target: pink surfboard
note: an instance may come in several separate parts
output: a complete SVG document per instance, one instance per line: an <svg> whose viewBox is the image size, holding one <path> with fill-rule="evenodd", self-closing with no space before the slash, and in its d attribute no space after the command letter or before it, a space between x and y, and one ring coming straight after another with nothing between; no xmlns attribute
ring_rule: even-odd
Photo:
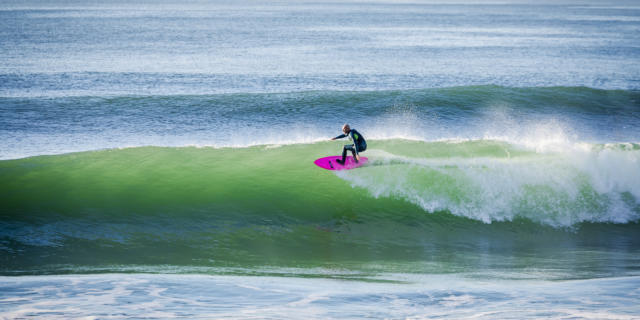
<svg viewBox="0 0 640 320"><path fill-rule="evenodd" d="M336 162L337 159L341 159L341 156L330 156L328 157L320 158L314 161L315 164L320 167L329 170L347 170L356 168L362 166L369 160L365 157L360 156L360 162L356 163L352 156L348 156L344 165L342 165Z"/></svg>

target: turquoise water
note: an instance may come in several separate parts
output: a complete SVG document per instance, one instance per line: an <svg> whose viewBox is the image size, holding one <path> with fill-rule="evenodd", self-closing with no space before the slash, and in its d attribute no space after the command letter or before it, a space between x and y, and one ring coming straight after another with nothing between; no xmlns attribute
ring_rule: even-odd
<svg viewBox="0 0 640 320"><path fill-rule="evenodd" d="M3 2L0 12L0 317L13 318L332 318L542 318L637 318L640 268L640 133L639 50L640 9L635 2L526 4L341 3L200 3L144 2L133 5L115 1L96 3L51 1L47 2ZM316 158L338 154L346 141L330 141L347 121L367 138L369 164L354 171L329 172L312 165Z"/></svg>

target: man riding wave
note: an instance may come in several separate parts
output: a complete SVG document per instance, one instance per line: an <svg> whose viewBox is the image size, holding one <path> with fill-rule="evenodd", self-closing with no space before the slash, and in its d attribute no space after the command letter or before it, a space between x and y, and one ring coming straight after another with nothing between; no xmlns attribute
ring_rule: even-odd
<svg viewBox="0 0 640 320"><path fill-rule="evenodd" d="M348 137L354 143L352 144L344 145L341 160L336 160L339 164L344 165L346 160L346 155L348 150L352 152L355 162L358 163L360 159L359 153L365 151L367 147L366 141L362 135L356 130L350 128L349 124L344 124L342 128L343 134L333 138L330 140L342 139L340 138Z"/></svg>

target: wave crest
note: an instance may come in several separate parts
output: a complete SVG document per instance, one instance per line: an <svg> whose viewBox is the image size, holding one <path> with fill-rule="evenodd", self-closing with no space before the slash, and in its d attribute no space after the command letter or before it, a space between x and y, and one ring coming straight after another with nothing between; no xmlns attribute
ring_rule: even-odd
<svg viewBox="0 0 640 320"><path fill-rule="evenodd" d="M626 223L640 219L640 149L634 144L598 145L579 144L562 152L544 153L523 150L504 143L481 141L472 141L453 148L446 142L440 143L441 148L457 149L462 152L441 156L429 157L405 156L380 149L370 151L370 159L374 159L371 166L365 170L342 171L336 175L355 186L365 188L375 197L391 197L403 199L419 206L428 212L447 211L453 214L489 223L497 221L511 221L518 218L525 218L535 222L556 227L565 227L585 222Z"/></svg>

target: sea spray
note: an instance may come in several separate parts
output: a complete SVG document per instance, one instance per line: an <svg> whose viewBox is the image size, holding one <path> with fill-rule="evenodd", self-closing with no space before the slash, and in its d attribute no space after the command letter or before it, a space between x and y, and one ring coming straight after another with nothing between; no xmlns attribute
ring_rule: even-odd
<svg viewBox="0 0 640 320"><path fill-rule="evenodd" d="M501 143L485 141L463 143L466 153L458 155L428 155L422 158L402 156L378 150L370 150L374 161L367 171L363 170L338 172L338 176L350 182L354 186L366 188L375 197L393 197L406 200L421 207L427 212L447 211L460 216L490 223L494 221L509 221L519 217L540 223L557 227L567 227L582 222L609 222L624 223L637 220L640 200L637 196L640 178L640 151L606 147L590 146L588 150L567 150L561 153L548 152L544 153L530 152ZM473 146L479 150L493 148L494 154L490 156L468 153ZM442 141L441 146L447 148L448 143Z"/></svg>

